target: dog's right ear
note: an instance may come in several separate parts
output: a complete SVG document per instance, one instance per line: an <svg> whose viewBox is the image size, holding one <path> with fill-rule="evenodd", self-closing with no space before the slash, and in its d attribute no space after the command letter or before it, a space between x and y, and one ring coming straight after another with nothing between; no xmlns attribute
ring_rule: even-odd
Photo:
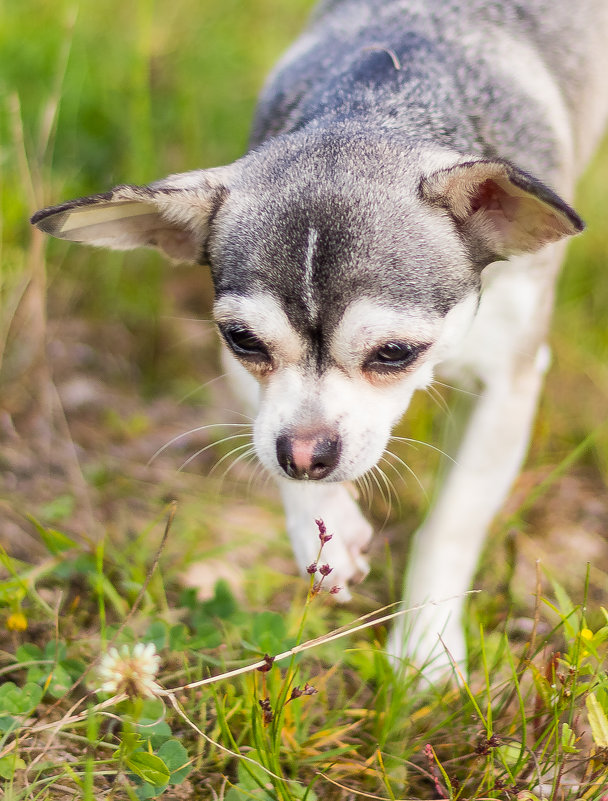
<svg viewBox="0 0 608 801"><path fill-rule="evenodd" d="M199 263L203 261L210 225L227 195L234 168L229 166L174 175L147 186L122 185L106 193L78 199L38 211L31 219L32 224L44 232L62 239L121 250L148 247L158 248L173 260Z"/></svg>
<svg viewBox="0 0 608 801"><path fill-rule="evenodd" d="M470 250L471 255L480 269L494 261L505 259L517 254L535 252L544 245L583 231L584 223L575 211L553 191L538 180L507 161L480 159L475 161L466 161L424 177L421 182L420 193L424 200L447 211L453 219Z"/></svg>

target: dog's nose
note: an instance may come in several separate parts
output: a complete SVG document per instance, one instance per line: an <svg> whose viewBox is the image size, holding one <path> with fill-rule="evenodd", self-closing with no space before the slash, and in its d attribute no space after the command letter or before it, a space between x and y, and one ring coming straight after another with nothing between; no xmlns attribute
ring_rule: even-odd
<svg viewBox="0 0 608 801"><path fill-rule="evenodd" d="M314 436L281 435L277 438L276 447L277 458L280 466L289 477L296 479L306 479L319 480L328 476L335 468L339 459L341 448L339 436L328 433L322 433Z"/></svg>

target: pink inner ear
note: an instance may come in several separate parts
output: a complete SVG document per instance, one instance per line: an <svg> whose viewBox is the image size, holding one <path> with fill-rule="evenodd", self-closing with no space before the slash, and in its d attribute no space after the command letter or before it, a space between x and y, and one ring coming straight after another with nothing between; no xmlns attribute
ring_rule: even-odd
<svg viewBox="0 0 608 801"><path fill-rule="evenodd" d="M492 179L487 179L478 186L471 200L471 214L481 211L486 212L498 212L502 214L507 221L512 222L516 219L520 205L519 199L515 196L510 194L501 186Z"/></svg>
<svg viewBox="0 0 608 801"><path fill-rule="evenodd" d="M544 245L574 234L584 229L583 223L573 210L549 189L532 178L505 163L481 161L456 165L434 173L422 181L421 190L424 200L449 210L457 223L471 240L487 249L488 257L507 258L512 255L535 252Z"/></svg>

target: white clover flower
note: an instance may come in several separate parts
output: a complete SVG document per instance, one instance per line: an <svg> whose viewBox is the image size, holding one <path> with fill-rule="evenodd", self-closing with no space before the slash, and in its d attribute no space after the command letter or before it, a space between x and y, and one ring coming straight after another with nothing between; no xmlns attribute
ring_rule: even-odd
<svg viewBox="0 0 608 801"><path fill-rule="evenodd" d="M121 646L120 650L112 647L102 658L97 673L98 678L102 682L96 691L106 693L116 694L124 692L131 696L153 696L158 694L161 690L160 686L154 681L160 665L160 658L153 643L137 643L132 649L127 645Z"/></svg>

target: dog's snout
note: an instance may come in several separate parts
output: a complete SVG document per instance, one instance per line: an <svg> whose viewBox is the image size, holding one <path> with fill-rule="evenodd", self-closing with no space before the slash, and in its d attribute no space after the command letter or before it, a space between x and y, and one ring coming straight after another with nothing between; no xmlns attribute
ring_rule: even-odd
<svg viewBox="0 0 608 801"><path fill-rule="evenodd" d="M319 480L327 477L335 468L339 459L341 448L340 439L337 435L325 432L314 435L294 435L284 434L277 437L276 450L278 463L284 472L291 478Z"/></svg>

